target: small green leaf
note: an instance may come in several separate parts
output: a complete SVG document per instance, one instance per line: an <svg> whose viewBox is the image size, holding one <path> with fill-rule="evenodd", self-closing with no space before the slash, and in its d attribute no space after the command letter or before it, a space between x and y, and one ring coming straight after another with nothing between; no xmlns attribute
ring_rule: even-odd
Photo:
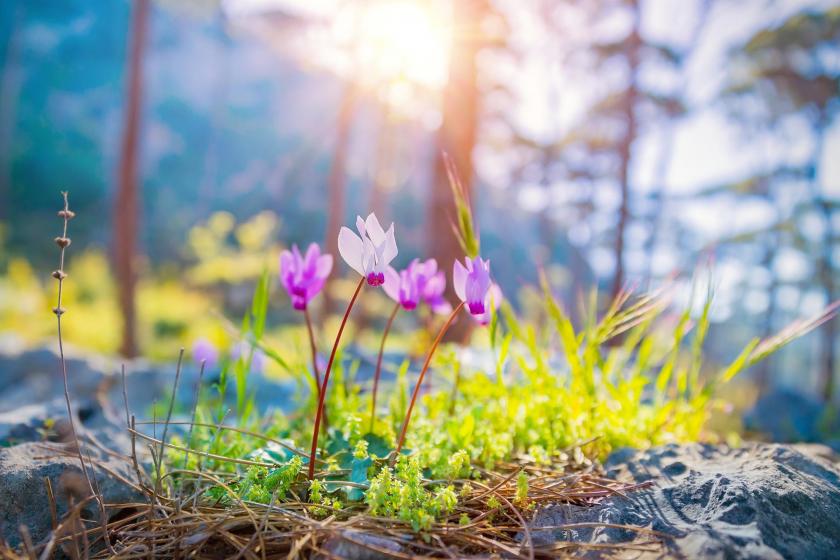
<svg viewBox="0 0 840 560"><path fill-rule="evenodd" d="M368 433L363 436L363 439L368 442L368 446L367 450L369 454L378 458L385 458L391 453L392 449L386 440L380 436L372 433Z"/></svg>
<svg viewBox="0 0 840 560"><path fill-rule="evenodd" d="M270 442L265 446L254 450L245 457L249 460L270 463L284 464L293 458L296 454L290 450L274 442ZM288 445L293 446L293 441L287 440Z"/></svg>

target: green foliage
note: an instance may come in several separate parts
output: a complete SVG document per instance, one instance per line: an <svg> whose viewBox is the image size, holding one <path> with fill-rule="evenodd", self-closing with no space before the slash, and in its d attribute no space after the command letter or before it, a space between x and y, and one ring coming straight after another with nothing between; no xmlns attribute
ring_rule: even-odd
<svg viewBox="0 0 840 560"><path fill-rule="evenodd" d="M264 467L256 466L250 466L245 472L244 477L227 485L238 499L248 502L254 502L266 504L270 503L273 496L277 501L286 499L294 484L301 482L302 461L299 456L294 456L291 460L270 470ZM224 488L220 486L213 486L204 493L207 497L219 503L230 504L234 497Z"/></svg>
<svg viewBox="0 0 840 560"><path fill-rule="evenodd" d="M514 503L524 509L528 509L533 506L528 497L529 487L528 478L525 472L521 471L517 477L516 494L515 493Z"/></svg>
<svg viewBox="0 0 840 560"><path fill-rule="evenodd" d="M233 367L237 402L237 411L240 418L247 418L253 410L253 396L249 397L247 390L247 377L251 370L255 351L255 341L261 340L264 334L268 307L269 277L267 270L264 270L257 284L250 309L243 318L240 334L242 340L248 341L247 351L242 351L233 363Z"/></svg>
<svg viewBox="0 0 840 560"><path fill-rule="evenodd" d="M431 492L424 487L421 468L417 457L400 456L397 462L395 472L389 467L385 467L371 481L365 496L365 501L373 514L389 517L396 517L411 524L414 531L428 530L436 518L452 513L457 503L457 496L452 485L442 486Z"/></svg>
<svg viewBox="0 0 840 560"><path fill-rule="evenodd" d="M600 317L585 309L578 325L555 298L546 280L542 283L543 316L524 322L505 304L489 330L491 363L469 371L453 351L442 349L435 362L433 388L421 398L422 413L414 417L402 455L394 457L395 435L405 416L410 361L400 367L390 400L388 416L378 416L373 433L365 433L370 402L356 379L357 362L346 366L339 355L326 405L330 427L324 439L319 479L308 484L301 480L301 457L311 435L312 407L309 400L292 416L240 415L239 422L249 433L210 427L195 429L192 445L223 457L244 458L261 464L246 468L222 459L204 458L204 467L235 476L229 487L240 500L263 502L307 497L316 518L333 514L345 503L366 504L370 514L398 518L420 533L438 522L447 522L458 506L459 496L470 496L470 478L480 478L480 468L493 469L502 464L529 463L560 469L586 465L619 447L643 448L662 443L694 441L715 436L704 431L717 390L738 373L824 321L828 314L794 324L768 340L751 342L728 366L714 367L703 362L703 346L710 329L711 290L700 307L691 305L675 316L665 291L635 298L622 292ZM243 335L261 345L266 285L263 278L243 326ZM519 473L513 503L522 510L532 508L527 475ZM231 501L229 490L216 488L206 494L215 500ZM497 497L490 495L485 505L491 510L501 507ZM210 417L208 403L199 409L200 418ZM246 392L244 378L238 394Z"/></svg>

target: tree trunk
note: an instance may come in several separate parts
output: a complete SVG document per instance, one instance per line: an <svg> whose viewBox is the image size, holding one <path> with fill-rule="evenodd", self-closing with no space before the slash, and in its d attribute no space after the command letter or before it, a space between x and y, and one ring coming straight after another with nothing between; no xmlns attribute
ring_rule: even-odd
<svg viewBox="0 0 840 560"><path fill-rule="evenodd" d="M480 0L464 0L453 3L453 37L448 82L443 91L442 107L443 119L438 135L439 152L436 156L433 182L428 203L427 218L427 254L437 259L440 267L449 276L454 262L464 256L452 229L456 219L456 211L443 157L444 151L453 159L463 185L468 200L472 198L473 182L473 163L472 156L477 130L480 98L477 81L477 55L480 48L479 31L484 7ZM447 340L461 340L465 334L467 322L462 321L453 325L447 334ZM455 293L449 282L446 294L449 300L455 302Z"/></svg>
<svg viewBox="0 0 840 560"><path fill-rule="evenodd" d="M634 21L627 45L627 59L629 78L630 82L624 97L624 115L626 120L625 133L619 148L619 167L620 203L614 251L615 269L611 294L614 299L624 286L625 278L624 262L625 244L625 234L630 218L630 191L629 178L633 144L637 133L637 126L635 110L638 99L638 87L637 83L641 42L640 35L640 9L637 0L632 0L631 5Z"/></svg>
<svg viewBox="0 0 840 560"><path fill-rule="evenodd" d="M135 292L137 276L136 267L139 185L139 153L143 76L142 69L149 14L149 0L135 0L131 24L131 31L128 60L125 117L121 147L118 181L118 190L115 203L114 222L113 256L119 296L119 304L123 319L122 339L120 351L124 357L135 357L138 352L136 329L136 313Z"/></svg>

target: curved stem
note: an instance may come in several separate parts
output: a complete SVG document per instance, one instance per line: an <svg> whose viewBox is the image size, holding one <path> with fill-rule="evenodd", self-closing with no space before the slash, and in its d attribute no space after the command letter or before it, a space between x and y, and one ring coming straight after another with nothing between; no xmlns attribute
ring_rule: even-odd
<svg viewBox="0 0 840 560"><path fill-rule="evenodd" d="M441 329L428 354L414 389L410 403L402 426L400 435L395 452L394 457L398 457L404 443L408 425L422 383L436 349L457 315L459 311L463 308L465 302L461 302L453 311Z"/></svg>
<svg viewBox="0 0 840 560"><path fill-rule="evenodd" d="M365 281L363 276L359 282L344 315L332 349L319 393L318 403L312 439L312 444L309 462L308 475L309 480L314 479L314 473L316 453L321 421L324 409L325 397L332 366L339 343L349 315L356 300Z"/></svg>
<svg viewBox="0 0 840 560"><path fill-rule="evenodd" d="M320 388L321 384L320 375L317 364L317 351L314 336L312 325L308 309L304 308L304 315L308 333L312 358L312 367L313 374L316 384L316 389L320 395Z"/></svg>
<svg viewBox="0 0 840 560"><path fill-rule="evenodd" d="M371 409L370 428L369 430L372 434L374 427L376 404L376 400L379 380L380 378L385 343L395 317L400 308L400 304L397 302L388 320L383 333L374 377L374 382L372 396Z"/></svg>

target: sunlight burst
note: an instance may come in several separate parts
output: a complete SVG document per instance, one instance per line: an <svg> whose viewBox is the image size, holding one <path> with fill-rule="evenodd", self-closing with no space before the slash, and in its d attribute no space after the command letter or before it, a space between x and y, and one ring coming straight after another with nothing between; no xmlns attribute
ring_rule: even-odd
<svg viewBox="0 0 840 560"><path fill-rule="evenodd" d="M354 3L350 3L336 15L333 31L338 41L347 47L359 81L368 86L395 85L403 82L433 90L439 90L447 81L449 46L450 42L447 19L440 6L434 3L405 0L377 0L360 7Z"/></svg>

